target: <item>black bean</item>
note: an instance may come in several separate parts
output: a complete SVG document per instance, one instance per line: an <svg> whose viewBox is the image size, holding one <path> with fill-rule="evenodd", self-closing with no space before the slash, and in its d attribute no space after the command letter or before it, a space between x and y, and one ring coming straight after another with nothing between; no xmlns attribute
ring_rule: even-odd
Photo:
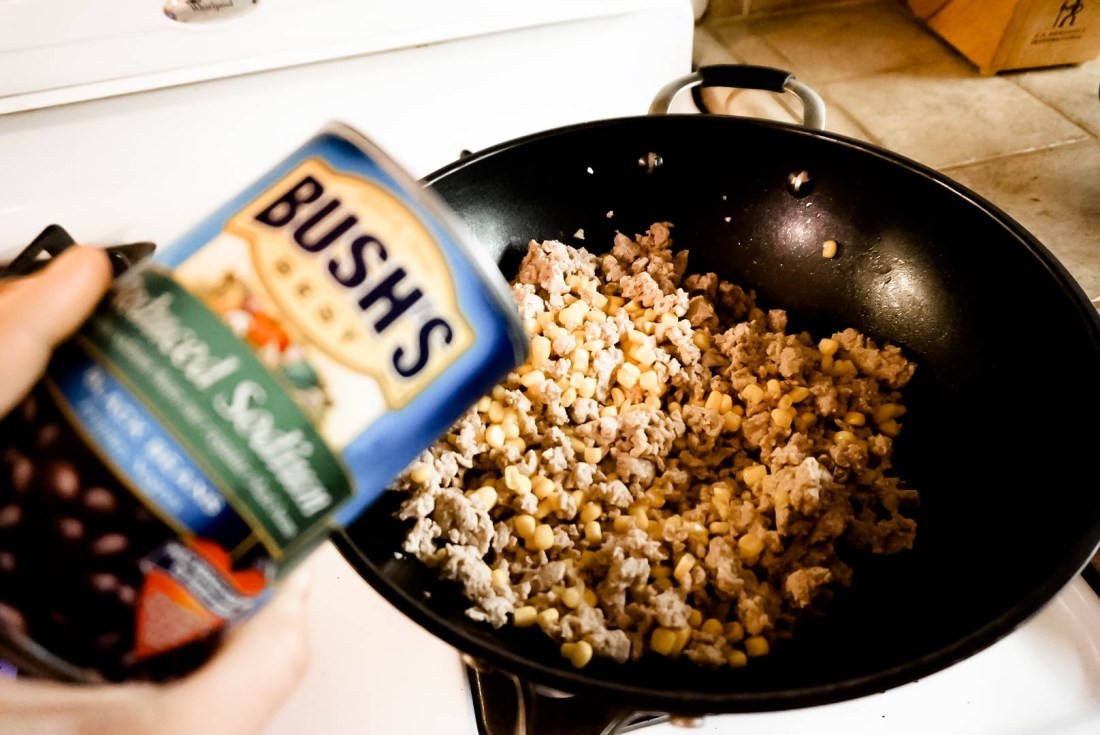
<svg viewBox="0 0 1100 735"><path fill-rule="evenodd" d="M9 551L0 551L0 573L6 574L10 574L16 571L17 563L15 555Z"/></svg>
<svg viewBox="0 0 1100 735"><path fill-rule="evenodd" d="M118 588L117 593L118 598L125 606L133 606L137 598L137 592L135 588L128 585L123 585Z"/></svg>
<svg viewBox="0 0 1100 735"><path fill-rule="evenodd" d="M71 541L78 541L83 538L85 530L84 522L76 518L65 517L59 518L56 522L56 527L59 534L65 539Z"/></svg>
<svg viewBox="0 0 1100 735"><path fill-rule="evenodd" d="M80 492L80 477L74 465L70 462L63 460L52 460L45 465L43 480L47 490L66 500L74 500Z"/></svg>
<svg viewBox="0 0 1100 735"><path fill-rule="evenodd" d="M30 486L34 477L34 465L31 460L21 453L16 450L12 449L5 455L5 459L10 466L11 478L11 484L14 491L21 494L25 492Z"/></svg>
<svg viewBox="0 0 1100 735"><path fill-rule="evenodd" d="M23 420L28 423L33 422L37 414L38 408L37 398L33 395L29 395L23 402L20 408Z"/></svg>
<svg viewBox="0 0 1100 735"><path fill-rule="evenodd" d="M116 511L118 504L117 499L113 493L105 488L101 487L91 487L84 491L82 498L82 502L85 507L92 511L104 513L110 513Z"/></svg>
<svg viewBox="0 0 1100 735"><path fill-rule="evenodd" d="M0 529L4 528L8 528L19 524L23 516L21 507L15 504L8 504L0 508Z"/></svg>
<svg viewBox="0 0 1100 735"><path fill-rule="evenodd" d="M102 593L106 593L114 591L119 587L119 580L114 574L102 573L94 573L89 575L88 580L91 587L97 591Z"/></svg>
<svg viewBox="0 0 1100 735"><path fill-rule="evenodd" d="M27 628L26 622L24 616L15 608L0 601L0 625L4 626L9 630L24 635L26 634Z"/></svg>
<svg viewBox="0 0 1100 735"><path fill-rule="evenodd" d="M108 555L120 553L126 550L129 545L129 541L126 536L120 533L107 533L93 541L90 548L93 554L98 555Z"/></svg>
<svg viewBox="0 0 1100 735"><path fill-rule="evenodd" d="M45 449L54 443L60 435L60 427L55 423L48 423L41 426L36 433L35 438L35 444L39 450Z"/></svg>

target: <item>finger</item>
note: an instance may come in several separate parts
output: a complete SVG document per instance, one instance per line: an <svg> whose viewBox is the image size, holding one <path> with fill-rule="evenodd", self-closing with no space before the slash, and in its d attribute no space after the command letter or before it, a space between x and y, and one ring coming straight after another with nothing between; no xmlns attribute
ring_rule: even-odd
<svg viewBox="0 0 1100 735"><path fill-rule="evenodd" d="M256 616L232 632L221 651L202 669L192 676L163 690L162 711L167 722L171 722L171 732L189 733L210 732L211 721L217 724L217 732L229 735L253 735L261 729L298 684L308 664L306 617L306 598L308 590L308 570L300 569Z"/></svg>
<svg viewBox="0 0 1100 735"><path fill-rule="evenodd" d="M0 681L0 732L24 735L116 735L120 733L161 733L150 704L155 696L155 687L145 684L134 684L103 686L77 686L44 681L23 680L15 681Z"/></svg>
<svg viewBox="0 0 1100 735"><path fill-rule="evenodd" d="M0 343L4 350L4 359L0 361L0 415L6 414L27 392L44 370L53 349L72 334L89 316L109 285L111 277L111 266L107 256L101 249L75 246L56 258L42 272L8 283L0 293Z"/></svg>

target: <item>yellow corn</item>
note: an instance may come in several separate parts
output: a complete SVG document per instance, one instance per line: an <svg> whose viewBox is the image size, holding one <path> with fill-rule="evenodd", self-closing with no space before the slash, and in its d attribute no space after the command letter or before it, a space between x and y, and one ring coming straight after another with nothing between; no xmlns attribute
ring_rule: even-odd
<svg viewBox="0 0 1100 735"><path fill-rule="evenodd" d="M584 461L591 464L596 464L600 462L603 456L602 450L597 447L586 447L583 452Z"/></svg>
<svg viewBox="0 0 1100 735"><path fill-rule="evenodd" d="M764 550L764 543L761 538L753 534L748 534L741 536L738 540L738 551L743 560L750 560L755 558Z"/></svg>
<svg viewBox="0 0 1100 735"><path fill-rule="evenodd" d="M541 500L547 498L556 490L556 486L554 482L545 476L537 476L531 480L531 488L537 498Z"/></svg>
<svg viewBox="0 0 1100 735"><path fill-rule="evenodd" d="M527 388L534 388L542 385L546 380L544 373L540 370L532 370L532 371L522 376L520 381L523 386Z"/></svg>
<svg viewBox="0 0 1100 735"><path fill-rule="evenodd" d="M525 628L533 625L537 622L538 613L535 607L530 605L517 608L513 611L513 623L516 627Z"/></svg>
<svg viewBox="0 0 1100 735"><path fill-rule="evenodd" d="M505 444L507 438L504 430L500 424L491 424L485 431L485 442L492 448L502 448Z"/></svg>
<svg viewBox="0 0 1100 735"><path fill-rule="evenodd" d="M640 377L641 373L637 366L628 362L621 365L616 374L616 382L625 388L630 388L636 385Z"/></svg>
<svg viewBox="0 0 1100 735"><path fill-rule="evenodd" d="M591 520L586 522L584 526L585 538L592 543L599 543L602 539L602 529L600 523L596 520Z"/></svg>
<svg viewBox="0 0 1100 735"><path fill-rule="evenodd" d="M590 589L586 589L583 594L583 599L584 603L590 607L596 607L598 603L598 599L596 593Z"/></svg>
<svg viewBox="0 0 1100 735"><path fill-rule="evenodd" d="M730 526L728 522L722 521L717 521L709 524L708 526L708 530L711 535L727 535L730 531Z"/></svg>
<svg viewBox="0 0 1100 735"><path fill-rule="evenodd" d="M535 366L540 367L544 365L549 359L551 352L551 341L547 338L543 336L534 336L531 341L531 350L530 363Z"/></svg>
<svg viewBox="0 0 1100 735"><path fill-rule="evenodd" d="M723 395L720 391L712 391L708 396L704 404L704 408L711 411L719 411L721 407Z"/></svg>
<svg viewBox="0 0 1100 735"><path fill-rule="evenodd" d="M505 468L504 477L506 487L521 495L526 495L532 491L532 480L525 475L521 474L518 466L514 465L510 465Z"/></svg>
<svg viewBox="0 0 1100 735"><path fill-rule="evenodd" d="M726 624L724 628L724 633L727 640L732 643L740 642L744 637L745 633L744 628L740 622L736 621L731 621Z"/></svg>
<svg viewBox="0 0 1100 735"><path fill-rule="evenodd" d="M839 347L839 343L837 340L830 338L822 338L818 344L818 349L823 356L834 356Z"/></svg>
<svg viewBox="0 0 1100 735"><path fill-rule="evenodd" d="M700 629L703 632L713 636L719 636L723 635L723 624L718 620L714 618L708 618L703 623Z"/></svg>
<svg viewBox="0 0 1100 735"><path fill-rule="evenodd" d="M656 372L652 370L648 370L640 374L638 384L645 392L652 394L657 394L660 388L658 378Z"/></svg>
<svg viewBox="0 0 1100 735"><path fill-rule="evenodd" d="M807 398L810 394L810 390L804 386L800 386L795 388L788 394L793 405L794 404L799 403Z"/></svg>
<svg viewBox="0 0 1100 735"><path fill-rule="evenodd" d="M577 300L559 311L557 315L558 322L564 327L571 329L575 329L582 325L585 316L589 309L588 305L582 300Z"/></svg>
<svg viewBox="0 0 1100 735"><path fill-rule="evenodd" d="M774 423L781 428L789 428L795 416L795 411L790 408L778 408L771 411L771 418Z"/></svg>
<svg viewBox="0 0 1100 735"><path fill-rule="evenodd" d="M485 485L471 492L472 497L479 501L487 510L493 508L497 502L498 498L497 490L491 485Z"/></svg>
<svg viewBox="0 0 1100 735"><path fill-rule="evenodd" d="M558 622L559 618L559 611L555 608L546 608L538 613L537 619L540 626L544 629Z"/></svg>
<svg viewBox="0 0 1100 735"><path fill-rule="evenodd" d="M837 253L838 247L837 241L831 239L824 241L822 249L822 256L827 259L830 259L835 257Z"/></svg>
<svg viewBox="0 0 1100 735"><path fill-rule="evenodd" d="M573 352L571 357L572 369L577 372L582 374L587 371L590 361L590 352L582 347L578 347Z"/></svg>
<svg viewBox="0 0 1100 735"><path fill-rule="evenodd" d="M426 484L431 480L432 474L432 469L429 465L421 463L417 465L410 472L408 476L411 481L418 484Z"/></svg>
<svg viewBox="0 0 1100 735"><path fill-rule="evenodd" d="M737 432L741 427L743 419L739 414L731 412L724 414L722 418L723 422L723 427L726 431Z"/></svg>
<svg viewBox="0 0 1100 735"><path fill-rule="evenodd" d="M754 490L758 489L761 484L768 473L767 467L763 465L754 465L747 468L742 471L742 479L744 483Z"/></svg>
<svg viewBox="0 0 1100 735"><path fill-rule="evenodd" d="M844 415L843 420L850 425L855 426L863 426L866 422L866 418L863 413L852 411L853 412L848 412Z"/></svg>
<svg viewBox="0 0 1100 735"><path fill-rule="evenodd" d="M509 587L510 579L507 569L503 568L492 569L491 576L491 585L496 588L504 588Z"/></svg>
<svg viewBox="0 0 1100 735"><path fill-rule="evenodd" d="M592 659L593 651L591 644L583 640L575 643L566 642L561 645L561 655L570 661L575 668L583 668Z"/></svg>
<svg viewBox="0 0 1100 735"><path fill-rule="evenodd" d="M639 508L632 513L632 517L634 521L635 526L641 530L646 531L649 525L649 520L644 509Z"/></svg>
<svg viewBox="0 0 1100 735"><path fill-rule="evenodd" d="M897 421L893 419L890 419L879 424L879 429L881 433L892 438L896 438L899 435L901 428Z"/></svg>
<svg viewBox="0 0 1100 735"><path fill-rule="evenodd" d="M583 600L583 593L581 588L574 586L566 589L562 595L561 599L563 604L567 607L576 609L580 605Z"/></svg>
<svg viewBox="0 0 1100 735"><path fill-rule="evenodd" d="M613 527L614 531L622 533L630 529L633 524L633 518L628 515L620 515L613 520Z"/></svg>
<svg viewBox="0 0 1100 735"><path fill-rule="evenodd" d="M764 395L764 392L759 385L753 383L746 386L740 393L741 397L750 404L756 403L763 399Z"/></svg>
<svg viewBox="0 0 1100 735"><path fill-rule="evenodd" d="M683 580L690 572L696 562L695 556L689 553L685 553L681 557L674 570L673 575L677 580Z"/></svg>
<svg viewBox="0 0 1100 735"><path fill-rule="evenodd" d="M520 514L515 517L513 524L515 534L524 540L532 538L537 525L536 520L532 515L526 514Z"/></svg>
<svg viewBox="0 0 1100 735"><path fill-rule="evenodd" d="M652 633L650 639L650 649L659 655L666 656L670 655L676 643L677 635L675 630L670 628L658 627Z"/></svg>
<svg viewBox="0 0 1100 735"><path fill-rule="evenodd" d="M551 548L554 542L554 536L553 529L547 524L543 523L536 526L532 535L527 544L530 549L537 551L545 551Z"/></svg>
<svg viewBox="0 0 1100 735"><path fill-rule="evenodd" d="M747 658L746 653L738 649L731 649L726 653L728 663L731 668L740 668L747 665Z"/></svg>
<svg viewBox="0 0 1100 735"><path fill-rule="evenodd" d="M745 639L744 644L746 654L750 657L759 657L767 655L770 649L767 639L759 635L755 635Z"/></svg>

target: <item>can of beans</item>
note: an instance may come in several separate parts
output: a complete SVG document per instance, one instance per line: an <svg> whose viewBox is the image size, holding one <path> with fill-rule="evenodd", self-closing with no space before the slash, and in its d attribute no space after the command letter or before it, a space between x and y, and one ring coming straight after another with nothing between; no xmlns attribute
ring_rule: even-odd
<svg viewBox="0 0 1100 735"><path fill-rule="evenodd" d="M207 656L223 626L253 613L280 577L339 525L355 518L412 459L526 356L527 340L505 280L487 254L470 245L438 200L405 174L363 136L339 124L322 131L148 265L124 274L80 333L56 352L46 377L2 425L0 503L0 656L38 674L74 680L160 678L184 672Z"/></svg>

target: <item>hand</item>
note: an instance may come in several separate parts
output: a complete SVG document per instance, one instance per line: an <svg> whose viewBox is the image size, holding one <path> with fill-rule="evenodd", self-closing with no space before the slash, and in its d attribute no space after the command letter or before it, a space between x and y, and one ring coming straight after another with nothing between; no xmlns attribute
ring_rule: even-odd
<svg viewBox="0 0 1100 735"><path fill-rule="evenodd" d="M80 686L34 681L0 681L0 731L8 735L119 735L251 735L259 731L297 684L306 666L308 655L305 622L305 602L308 580L304 569L296 572L256 617L230 632L221 650L204 667L186 679L166 685L134 684ZM38 274L0 285L0 342L5 352L0 364L0 415L6 414L24 397L43 372L54 347L71 335L90 314L110 283L110 265L105 253L94 248L72 247Z"/></svg>

